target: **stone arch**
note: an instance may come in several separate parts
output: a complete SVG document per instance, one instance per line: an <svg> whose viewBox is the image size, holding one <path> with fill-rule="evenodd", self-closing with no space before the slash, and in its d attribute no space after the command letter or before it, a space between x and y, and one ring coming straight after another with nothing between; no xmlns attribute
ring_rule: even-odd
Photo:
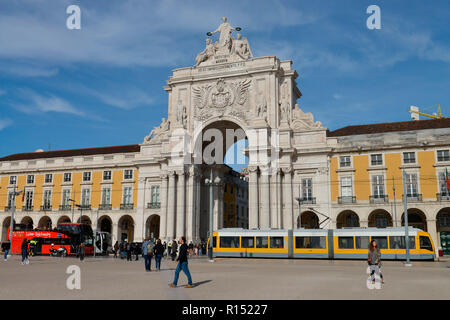
<svg viewBox="0 0 450 320"><path fill-rule="evenodd" d="M38 229L47 230L51 230L52 228L52 221L50 217L48 216L45 216L41 217L38 223Z"/></svg>
<svg viewBox="0 0 450 320"><path fill-rule="evenodd" d="M34 226L33 219L31 217L27 216L26 216L22 218L20 223L25 225L27 230L32 230Z"/></svg>
<svg viewBox="0 0 450 320"><path fill-rule="evenodd" d="M88 216L84 215L81 218L81 223L88 224L86 225L92 226L92 222L90 218ZM80 219L78 216L77 223L80 223Z"/></svg>
<svg viewBox="0 0 450 320"><path fill-rule="evenodd" d="M306 212L302 212L300 217L298 217L297 222L297 227L299 228L312 229L318 229L319 227L319 218L314 212L310 211L304 211Z"/></svg>
<svg viewBox="0 0 450 320"><path fill-rule="evenodd" d="M439 210L439 211L436 216L436 224L437 232L445 231L446 232L450 232L450 207L446 207Z"/></svg>
<svg viewBox="0 0 450 320"><path fill-rule="evenodd" d="M107 215L102 215L98 220L97 224L99 231L106 232L110 233L111 235L113 232L113 223L111 218Z"/></svg>
<svg viewBox="0 0 450 320"><path fill-rule="evenodd" d="M340 213L339 213L337 217L336 222L337 229L346 228L356 227L360 227L360 222L359 217L354 211L350 210L345 210Z"/></svg>
<svg viewBox="0 0 450 320"><path fill-rule="evenodd" d="M426 215L422 210L415 208L409 208L407 212L408 212L408 225L422 230L427 232L427 220ZM405 223L404 218L404 214L403 212L401 219L401 224L403 227Z"/></svg>
<svg viewBox="0 0 450 320"><path fill-rule="evenodd" d="M389 212L383 209L376 209L369 214L368 221L368 227L384 228L393 226L393 221L391 216Z"/></svg>
<svg viewBox="0 0 450 320"><path fill-rule="evenodd" d="M1 239L3 241L1 242L6 241L7 237L8 229L10 225L11 218L12 217L8 216L4 218L2 224L2 234ZM14 218L14 224L16 224L16 220Z"/></svg>
<svg viewBox="0 0 450 320"><path fill-rule="evenodd" d="M57 221L57 224L64 223L70 223L71 221L69 217L64 215L60 217L59 217Z"/></svg>
<svg viewBox="0 0 450 320"><path fill-rule="evenodd" d="M153 214L147 218L145 226L145 237L152 237L152 233L153 234L153 238L159 239L160 220L160 216L156 214Z"/></svg>
<svg viewBox="0 0 450 320"><path fill-rule="evenodd" d="M119 219L118 226L117 240L122 241L125 239L129 242L133 242L134 240L134 222L133 218L129 215L124 215Z"/></svg>

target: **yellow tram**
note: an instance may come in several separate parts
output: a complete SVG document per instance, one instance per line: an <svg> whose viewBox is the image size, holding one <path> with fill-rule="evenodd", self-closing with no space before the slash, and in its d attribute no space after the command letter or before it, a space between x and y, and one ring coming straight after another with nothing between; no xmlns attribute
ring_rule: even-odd
<svg viewBox="0 0 450 320"><path fill-rule="evenodd" d="M303 229L285 230L281 229L251 230L236 228L219 229L213 233L213 256L219 257L280 258L334 259L367 259L369 243L372 239L376 240L383 259L392 260L406 260L405 235L405 228L360 228L338 229ZM435 260L435 248L429 234L419 229L409 227L408 231L409 239L410 258L414 260Z"/></svg>

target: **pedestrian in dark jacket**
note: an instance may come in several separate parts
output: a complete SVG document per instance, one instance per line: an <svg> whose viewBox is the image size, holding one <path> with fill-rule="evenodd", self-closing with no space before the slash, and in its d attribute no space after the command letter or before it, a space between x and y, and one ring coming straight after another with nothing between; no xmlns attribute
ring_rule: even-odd
<svg viewBox="0 0 450 320"><path fill-rule="evenodd" d="M162 246L161 241L162 240L158 239L157 243L154 248L155 257L156 269L158 271L160 271L162 256L163 258L164 250L165 250L163 244Z"/></svg>
<svg viewBox="0 0 450 320"><path fill-rule="evenodd" d="M172 244L172 248L171 253L172 261L175 261L178 249L178 246L176 240L173 240Z"/></svg>
<svg viewBox="0 0 450 320"><path fill-rule="evenodd" d="M131 243L126 242L126 251L127 261L132 261L131 253L132 253Z"/></svg>
<svg viewBox="0 0 450 320"><path fill-rule="evenodd" d="M29 264L28 255L28 240L25 238L22 243L21 246L22 256L22 260L21 264Z"/></svg>
<svg viewBox="0 0 450 320"><path fill-rule="evenodd" d="M7 257L10 249L10 242L8 241L4 241L2 244L2 249L4 252L4 260L7 261Z"/></svg>
<svg viewBox="0 0 450 320"><path fill-rule="evenodd" d="M185 237L181 237L180 240L180 244L181 244L178 258L177 259L178 262L177 267L175 271L174 282L169 284L169 286L175 288L177 285L180 271L182 270L186 275L188 279L188 285L185 286L185 288L191 288L193 287L192 283L192 279L188 267L188 247L185 242L187 242L186 241Z"/></svg>
<svg viewBox="0 0 450 320"><path fill-rule="evenodd" d="M113 252L114 254L114 258L117 258L117 254L119 250L119 244L117 240L115 244L114 243L114 248Z"/></svg>

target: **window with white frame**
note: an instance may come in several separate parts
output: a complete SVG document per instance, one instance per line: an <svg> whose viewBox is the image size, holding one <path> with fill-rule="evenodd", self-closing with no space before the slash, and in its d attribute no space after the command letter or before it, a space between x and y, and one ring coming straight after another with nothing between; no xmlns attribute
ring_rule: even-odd
<svg viewBox="0 0 450 320"><path fill-rule="evenodd" d="M82 192L81 205L85 207L86 207L90 205L90 194L91 190L87 188L83 189L82 188Z"/></svg>
<svg viewBox="0 0 450 320"><path fill-rule="evenodd" d="M371 164L372 166L381 165L383 164L383 159L382 154L372 154L371 157Z"/></svg>
<svg viewBox="0 0 450 320"><path fill-rule="evenodd" d="M438 150L437 153L437 161L439 162L450 161L450 151L448 150Z"/></svg>
<svg viewBox="0 0 450 320"><path fill-rule="evenodd" d="M339 161L340 167L351 167L351 157L349 156L341 156L340 158L339 156Z"/></svg>
<svg viewBox="0 0 450 320"><path fill-rule="evenodd" d="M352 177L348 176L346 177L341 177L341 196L344 197L352 197L353 195L352 181Z"/></svg>
<svg viewBox="0 0 450 320"><path fill-rule="evenodd" d="M44 208L48 208L52 205L51 204L52 191L48 189L46 189L45 191L44 189L43 204Z"/></svg>
<svg viewBox="0 0 450 320"><path fill-rule="evenodd" d="M158 204L160 202L159 198L160 194L160 186L152 186L151 189L151 203L156 204Z"/></svg>
<svg viewBox="0 0 450 320"><path fill-rule="evenodd" d="M407 164L416 163L415 152L404 152L403 155L403 160L404 164Z"/></svg>
<svg viewBox="0 0 450 320"><path fill-rule="evenodd" d="M384 176L382 175L376 175L372 176L372 187L373 197L376 198L383 198L385 195L384 180Z"/></svg>
<svg viewBox="0 0 450 320"><path fill-rule="evenodd" d="M124 187L123 190L123 204L132 204L132 187Z"/></svg>
<svg viewBox="0 0 450 320"><path fill-rule="evenodd" d="M31 190L27 190L29 191L25 191L25 203L24 205L27 209L31 209L33 205L33 198L34 192Z"/></svg>
<svg viewBox="0 0 450 320"><path fill-rule="evenodd" d="M45 174L45 183L52 183L53 179L53 174Z"/></svg>
<svg viewBox="0 0 450 320"><path fill-rule="evenodd" d="M69 206L70 204L69 200L71 195L71 190L69 189L63 189L62 198L62 205L65 206Z"/></svg>
<svg viewBox="0 0 450 320"><path fill-rule="evenodd" d="M103 174L103 180L111 180L112 175L111 171L104 171Z"/></svg>
<svg viewBox="0 0 450 320"><path fill-rule="evenodd" d="M33 175L27 175L27 184L34 184L35 178L35 176Z"/></svg>
<svg viewBox="0 0 450 320"><path fill-rule="evenodd" d="M124 179L132 179L133 177L133 170L124 170Z"/></svg>
<svg viewBox="0 0 450 320"><path fill-rule="evenodd" d="M83 172L83 180L84 182L91 181L91 172Z"/></svg>
<svg viewBox="0 0 450 320"><path fill-rule="evenodd" d="M17 176L10 176L9 183L11 185L15 185L17 182Z"/></svg>
<svg viewBox="0 0 450 320"><path fill-rule="evenodd" d="M417 197L418 195L418 189L417 178L417 174L414 173L410 174L407 173L406 176L406 183L407 197Z"/></svg>
<svg viewBox="0 0 450 320"><path fill-rule="evenodd" d="M302 188L302 200L312 200L313 193L312 192L312 179L310 178L306 178L301 180Z"/></svg>
<svg viewBox="0 0 450 320"><path fill-rule="evenodd" d="M64 176L63 181L66 182L71 182L71 173L64 173Z"/></svg>
<svg viewBox="0 0 450 320"><path fill-rule="evenodd" d="M447 189L446 175L445 171L439 173L439 190L441 194L441 196L450 196L450 190Z"/></svg>
<svg viewBox="0 0 450 320"><path fill-rule="evenodd" d="M103 205L107 205L111 204L111 188L103 188L102 191L102 203Z"/></svg>

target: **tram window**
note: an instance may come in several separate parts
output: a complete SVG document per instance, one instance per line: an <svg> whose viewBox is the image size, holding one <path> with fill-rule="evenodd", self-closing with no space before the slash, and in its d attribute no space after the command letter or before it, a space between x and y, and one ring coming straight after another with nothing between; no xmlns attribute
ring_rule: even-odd
<svg viewBox="0 0 450 320"><path fill-rule="evenodd" d="M431 243L429 238L425 236L420 236L419 241L420 239L420 248L423 249L431 251L433 250L432 247Z"/></svg>
<svg viewBox="0 0 450 320"><path fill-rule="evenodd" d="M270 237L270 247L273 248L284 248L284 241L283 237Z"/></svg>
<svg viewBox="0 0 450 320"><path fill-rule="evenodd" d="M340 249L353 249L354 247L354 241L353 237L338 237L338 245Z"/></svg>
<svg viewBox="0 0 450 320"><path fill-rule="evenodd" d="M405 249L405 236L390 236L389 239L390 249ZM409 236L409 249L415 249L415 237L413 236Z"/></svg>
<svg viewBox="0 0 450 320"><path fill-rule="evenodd" d="M357 236L356 238L355 236L356 244L356 248L359 249L365 249L369 248L369 237L367 236Z"/></svg>
<svg viewBox="0 0 450 320"><path fill-rule="evenodd" d="M268 248L268 237L256 237L256 248Z"/></svg>
<svg viewBox="0 0 450 320"><path fill-rule="evenodd" d="M372 236L372 240L375 240L377 244L378 248L383 249L388 249L388 246L387 237L378 237Z"/></svg>
<svg viewBox="0 0 450 320"><path fill-rule="evenodd" d="M239 248L239 237L220 237L220 247L223 248Z"/></svg>
<svg viewBox="0 0 450 320"><path fill-rule="evenodd" d="M255 244L254 237L242 237L241 240L241 247L244 248L254 248L255 246Z"/></svg>
<svg viewBox="0 0 450 320"><path fill-rule="evenodd" d="M295 237L296 248L326 248L326 238L324 237Z"/></svg>
<svg viewBox="0 0 450 320"><path fill-rule="evenodd" d="M218 237L214 236L213 237L213 247L216 248L217 247L217 243L216 238Z"/></svg>

